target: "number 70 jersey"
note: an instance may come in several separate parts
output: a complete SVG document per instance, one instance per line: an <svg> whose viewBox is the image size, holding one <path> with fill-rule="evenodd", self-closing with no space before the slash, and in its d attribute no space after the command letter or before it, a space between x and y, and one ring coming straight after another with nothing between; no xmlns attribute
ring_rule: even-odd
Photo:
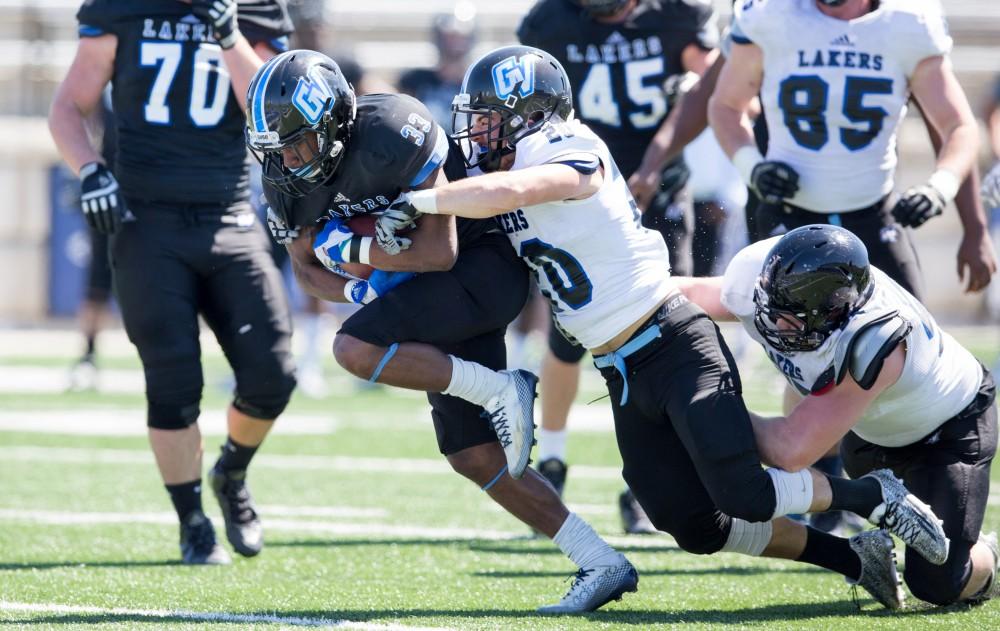
<svg viewBox="0 0 1000 631"><path fill-rule="evenodd" d="M854 210L871 205L892 191L896 163L896 135L910 96L909 82L918 64L926 58L948 54L952 44L938 0L882 0L876 9L854 20L833 19L820 12L814 0L745 0L736 3L732 39L737 44L755 43L763 52L763 79L760 95L769 130L768 159L786 162L798 171L800 189L790 203L817 212L833 213Z"/></svg>
<svg viewBox="0 0 1000 631"><path fill-rule="evenodd" d="M550 202L522 208L496 217L497 222L508 235L515 249L533 271L541 291L549 299L556 322L563 331L588 349L605 343L659 304L669 293L669 256L661 234L641 227L639 213L626 185L605 144L585 125L574 119L567 123L545 124L542 129L520 140L517 145L512 171L547 164L565 164L584 173L591 173L603 166L603 184L596 193L585 199Z"/></svg>

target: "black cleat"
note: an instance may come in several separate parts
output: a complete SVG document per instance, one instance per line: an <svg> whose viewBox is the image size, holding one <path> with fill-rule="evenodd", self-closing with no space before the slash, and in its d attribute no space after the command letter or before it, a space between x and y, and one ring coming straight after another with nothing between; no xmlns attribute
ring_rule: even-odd
<svg viewBox="0 0 1000 631"><path fill-rule="evenodd" d="M261 552L263 545L263 535L262 526L254 506L253 501L245 481L246 471L225 472L216 464L209 473L209 481L220 506L226 528L226 536L236 552L246 557L253 557Z"/></svg>
<svg viewBox="0 0 1000 631"><path fill-rule="evenodd" d="M212 524L201 510L191 512L180 525L180 547L183 564L191 565L224 565L232 563L228 553L218 544Z"/></svg>
<svg viewBox="0 0 1000 631"><path fill-rule="evenodd" d="M540 461L537 466L538 473L547 480L552 485L559 496L562 497L566 479L568 467L563 461L558 458L553 457Z"/></svg>
<svg viewBox="0 0 1000 631"><path fill-rule="evenodd" d="M659 532L652 523L642 507L630 489L626 488L619 496L619 507L623 528L626 534L634 534L641 535L656 534Z"/></svg>

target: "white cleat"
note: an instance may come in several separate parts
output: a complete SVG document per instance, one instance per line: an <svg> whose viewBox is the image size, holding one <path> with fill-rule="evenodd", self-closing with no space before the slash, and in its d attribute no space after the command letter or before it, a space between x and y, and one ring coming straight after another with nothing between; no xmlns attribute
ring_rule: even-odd
<svg viewBox="0 0 1000 631"><path fill-rule="evenodd" d="M582 568L575 574L571 587L559 603L540 607L537 612L547 614L574 614L592 612L612 600L620 600L625 592L636 592L639 578L636 570L628 560L621 556L621 562L617 565Z"/></svg>
<svg viewBox="0 0 1000 631"><path fill-rule="evenodd" d="M915 496L909 493L901 481L888 469L881 469L862 476L874 478L881 485L883 501L868 518L871 523L892 533L932 564L941 565L946 561L949 553L950 541L944 533L942 520L938 519L930 507Z"/></svg>
<svg viewBox="0 0 1000 631"><path fill-rule="evenodd" d="M503 448L507 461L509 475L514 478L521 478L529 463L531 449L535 443L533 413L537 377L527 370L500 371L509 377L508 386L500 393L489 400L484 408Z"/></svg>
<svg viewBox="0 0 1000 631"><path fill-rule="evenodd" d="M861 575L857 582L847 579L848 584L861 586L877 601L890 610L896 610L902 607L905 597L897 569L893 540L884 530L868 530L849 539L849 545L858 554L861 564Z"/></svg>

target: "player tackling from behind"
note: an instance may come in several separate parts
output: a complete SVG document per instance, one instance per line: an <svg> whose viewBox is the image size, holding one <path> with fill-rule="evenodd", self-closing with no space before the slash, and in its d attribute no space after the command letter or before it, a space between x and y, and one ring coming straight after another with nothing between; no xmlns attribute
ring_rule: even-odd
<svg viewBox="0 0 1000 631"><path fill-rule="evenodd" d="M862 586L888 608L898 608L902 599L895 572L891 538L882 530L873 530L845 540L792 522L783 515L805 511L848 510L869 518L915 546L934 564L946 560L948 545L936 516L885 469L856 480L831 479L809 470L762 469L734 362L716 326L702 310L687 301L669 275L666 247L657 233L642 228L638 211L605 144L574 116L569 81L560 64L546 52L521 45L492 50L471 66L453 106L457 139L464 144L468 167L482 175L401 196L379 220L380 233L390 247L395 229L422 213L496 218L550 300L557 324L590 351L607 382L626 479L655 525L673 535L682 549L701 554L728 551L798 560L836 571Z"/></svg>

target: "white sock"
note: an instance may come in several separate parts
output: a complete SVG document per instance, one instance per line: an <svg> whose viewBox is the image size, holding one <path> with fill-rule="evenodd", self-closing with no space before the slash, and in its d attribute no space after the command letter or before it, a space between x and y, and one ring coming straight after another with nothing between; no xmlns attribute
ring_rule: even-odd
<svg viewBox="0 0 1000 631"><path fill-rule="evenodd" d="M721 551L726 552L734 552L754 556L760 556L772 539L772 525L771 521L753 523L732 517L730 532L726 542Z"/></svg>
<svg viewBox="0 0 1000 631"><path fill-rule="evenodd" d="M449 355L452 361L452 375L450 383L442 393L463 399L477 405L483 406L500 391L508 385L510 378L509 376L485 367L475 362L468 361Z"/></svg>
<svg viewBox="0 0 1000 631"><path fill-rule="evenodd" d="M574 513L570 513L553 540L566 556L578 566L585 569L600 566L615 565L621 562L623 556L608 545L593 529L590 525L581 519Z"/></svg>
<svg viewBox="0 0 1000 631"><path fill-rule="evenodd" d="M567 432L565 428L560 430L548 430L543 427L538 431L538 455L537 457L539 462L552 458L565 462L566 442Z"/></svg>
<svg viewBox="0 0 1000 631"><path fill-rule="evenodd" d="M809 512L813 497L813 483L809 468L792 473L776 468L770 468L765 471L772 479L776 497L776 506L772 519L778 517L790 514L799 514Z"/></svg>

